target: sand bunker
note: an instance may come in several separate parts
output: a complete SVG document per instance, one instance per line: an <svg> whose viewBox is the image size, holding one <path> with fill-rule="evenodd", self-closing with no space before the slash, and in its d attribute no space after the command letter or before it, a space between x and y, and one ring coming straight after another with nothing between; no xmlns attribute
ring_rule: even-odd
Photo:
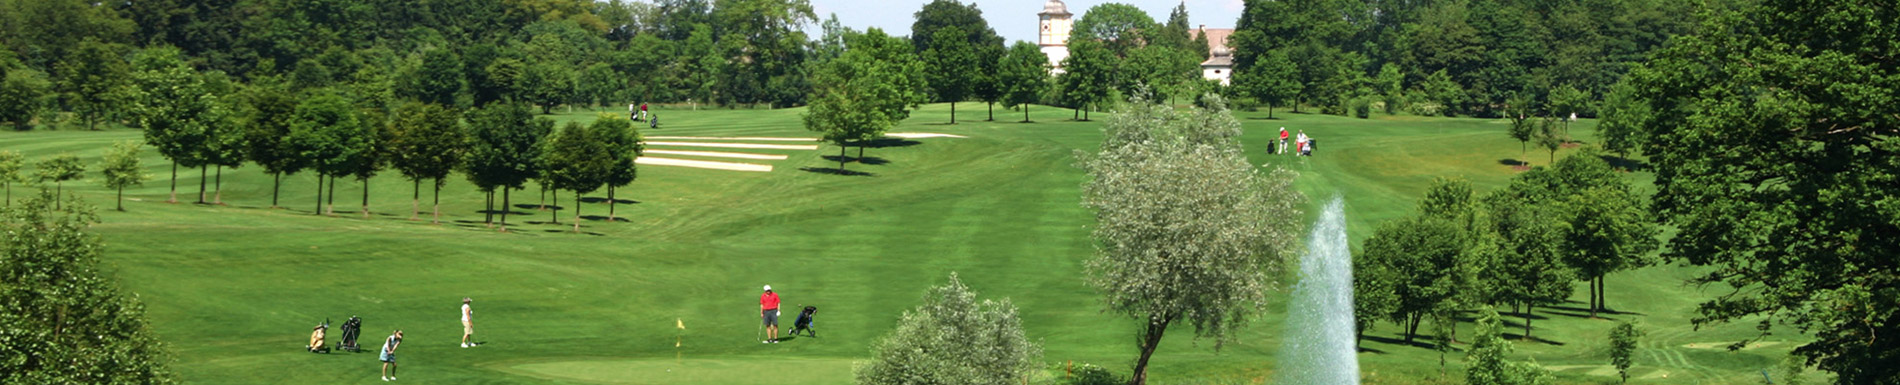
<svg viewBox="0 0 1900 385"><path fill-rule="evenodd" d="M701 147L724 148L767 149L778 150L815 150L820 147L817 145L793 145L771 144L733 143L713 143L691 142L649 141L646 145L658 146Z"/></svg>
<svg viewBox="0 0 1900 385"><path fill-rule="evenodd" d="M819 140L819 138L779 137L705 137L683 136L648 136L644 139L673 140L727 140L750 141L779 141L802 142L814 142Z"/></svg>
<svg viewBox="0 0 1900 385"><path fill-rule="evenodd" d="M966 136L950 134L932 133L887 133L886 136L909 139L926 138L968 138Z"/></svg>
<svg viewBox="0 0 1900 385"><path fill-rule="evenodd" d="M640 157L636 159L636 164L660 166L674 166L709 169L756 172L771 172L774 166L757 164L676 159L670 158Z"/></svg>
<svg viewBox="0 0 1900 385"><path fill-rule="evenodd" d="M1727 342L1703 342L1684 344L1682 347L1694 349L1711 349L1726 350L1728 346L1733 345L1735 341ZM1747 344L1740 350L1750 350L1780 345L1786 343L1785 341L1755 341Z"/></svg>
<svg viewBox="0 0 1900 385"><path fill-rule="evenodd" d="M673 155L727 158L766 160L783 160L789 157L786 155L764 154L729 152L697 151L665 150L659 150L649 149L644 152L648 154Z"/></svg>

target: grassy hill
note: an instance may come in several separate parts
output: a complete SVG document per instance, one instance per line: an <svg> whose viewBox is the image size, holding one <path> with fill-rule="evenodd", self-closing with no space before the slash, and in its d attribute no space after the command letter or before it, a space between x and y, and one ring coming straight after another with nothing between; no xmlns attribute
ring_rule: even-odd
<svg viewBox="0 0 1900 385"><path fill-rule="evenodd" d="M406 330L399 379L433 383L848 384L851 366L930 287L955 271L984 298L1010 297L1021 310L1028 335L1042 343L1050 365L1088 362L1125 373L1134 355L1134 321L1102 312L1098 298L1080 277L1093 218L1079 203L1084 174L1073 166L1074 151L1092 151L1100 138L1099 122L1071 122L1069 111L1037 106L1032 124L1015 123L1021 112L997 111L998 122L983 122L982 104L965 103L957 125L947 125L949 105L929 105L894 131L965 135L888 141L848 168L868 175L835 175L835 146L815 150L717 149L787 158L744 161L774 166L769 173L642 165L638 181L619 192L618 222L608 222L604 191L589 195L581 233L571 232L575 202L565 191L543 211L537 190L517 191L507 234L482 224L482 195L457 175L442 192L444 224L410 220L411 183L392 171L370 180L371 219L358 214L363 184L345 180L336 188L337 217L316 215L315 177L307 173L284 177L280 209L270 209L271 177L254 166L224 172L223 205L165 204L170 164L148 149L144 167L156 179L126 193L128 212L101 211L109 268L148 304L151 323L176 354L175 367L189 383L375 382L375 354L308 354L300 349L312 324L359 315L365 319L364 344L372 349L395 327ZM1517 157L1548 165L1548 154L1534 149L1525 157L1499 121L1383 116L1370 120L1280 112L1278 120L1243 112L1247 144L1256 163L1293 169L1312 205L1336 193L1346 197L1350 235L1356 244L1379 222L1406 213L1433 176L1464 176L1482 192L1506 182ZM1755 334L1750 323L1696 329L1688 322L1695 303L1722 289L1683 286L1693 268L1664 266L1609 276L1608 302L1621 313L1589 320L1572 305L1534 313L1537 341L1519 341L1519 354L1551 367L1568 383L1610 383L1605 335L1618 319L1637 318L1649 329L1632 383L1753 384L1802 338L1786 329L1740 352L1719 347ZM1276 305L1224 350L1175 334L1161 345L1150 379L1159 384L1271 382L1285 313ZM647 136L716 137L813 137L799 126L799 110L658 110L666 125ZM1436 351L1399 342L1395 326L1381 324L1359 358L1368 384L1433 383L1440 377ZM136 130L0 133L0 149L23 151L30 160L69 151L94 164L112 141L140 138ZM756 298L762 284L774 285L788 305L818 305L817 337L764 346L757 337ZM1305 130L1319 140L1317 155L1306 159L1263 153L1280 127ZM474 299L478 348L459 349L458 299ZM113 195L90 179L66 185L108 211ZM180 201L196 200L197 170L180 170ZM1577 140L1592 142L1592 121L1574 127ZM557 120L592 120L592 111L555 115ZM1627 174L1647 189L1648 174ZM720 157L670 156L695 160L731 161ZM1449 377L1460 377L1455 352Z"/></svg>

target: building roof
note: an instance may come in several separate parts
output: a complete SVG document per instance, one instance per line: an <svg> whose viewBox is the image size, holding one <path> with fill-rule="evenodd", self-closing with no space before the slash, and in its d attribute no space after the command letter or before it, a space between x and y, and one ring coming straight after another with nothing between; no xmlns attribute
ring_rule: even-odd
<svg viewBox="0 0 1900 385"><path fill-rule="evenodd" d="M1201 64L1205 66L1232 66L1232 49L1227 45L1229 38L1235 30L1231 28L1207 28L1203 25L1194 32L1196 37L1203 35L1207 37L1209 53L1209 59Z"/></svg>
<svg viewBox="0 0 1900 385"><path fill-rule="evenodd" d="M1067 11L1066 4L1060 0L1049 0L1045 3L1043 11L1038 15L1049 15L1072 16L1072 14Z"/></svg>

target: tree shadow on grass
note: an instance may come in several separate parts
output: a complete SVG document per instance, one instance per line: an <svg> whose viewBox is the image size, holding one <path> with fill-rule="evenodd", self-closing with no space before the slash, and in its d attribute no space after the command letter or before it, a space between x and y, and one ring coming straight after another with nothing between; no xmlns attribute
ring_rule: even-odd
<svg viewBox="0 0 1900 385"><path fill-rule="evenodd" d="M860 142L861 145L868 148L880 148L905 147L918 145L923 143L917 141L903 138L889 137L883 137L877 139Z"/></svg>
<svg viewBox="0 0 1900 385"><path fill-rule="evenodd" d="M1520 334L1515 334L1506 332L1508 333L1501 333L1501 337L1510 340L1518 342L1525 342L1525 341L1541 343L1554 346L1563 346L1567 345L1566 343L1552 340L1545 339L1541 337L1533 336L1527 339Z"/></svg>
<svg viewBox="0 0 1900 385"><path fill-rule="evenodd" d="M1362 353L1384 354L1388 353L1386 351L1361 346L1357 348L1357 352Z"/></svg>
<svg viewBox="0 0 1900 385"><path fill-rule="evenodd" d="M474 214L483 215L491 214L498 216L502 215L505 211L497 210L477 210ZM511 216L527 215L534 214L531 212L523 212L510 210L505 213ZM532 209L533 205L516 205L519 206L528 206L526 207L519 207L521 208Z"/></svg>
<svg viewBox="0 0 1900 385"><path fill-rule="evenodd" d="M554 229L542 230L543 233L572 234L587 235L591 236L604 237L606 234L588 231L583 231L575 234L571 227L566 229Z"/></svg>
<svg viewBox="0 0 1900 385"><path fill-rule="evenodd" d="M1603 155L1599 157L1612 166L1612 167L1624 170L1637 171L1644 171L1649 169L1649 165L1641 161L1613 155Z"/></svg>
<svg viewBox="0 0 1900 385"><path fill-rule="evenodd" d="M550 204L546 205L536 204L514 204L515 208L520 209L542 211L551 210L560 211L565 209L564 207L557 204Z"/></svg>
<svg viewBox="0 0 1900 385"><path fill-rule="evenodd" d="M1498 164L1502 165L1516 167L1528 167L1529 163L1525 161L1512 158L1506 158L1498 160Z"/></svg>
<svg viewBox="0 0 1900 385"><path fill-rule="evenodd" d="M582 218L586 220L593 221L609 221L609 217L602 215L583 215ZM630 223L630 219L623 217L617 216L611 220L613 222Z"/></svg>
<svg viewBox="0 0 1900 385"><path fill-rule="evenodd" d="M607 203L609 199L598 197L584 197L580 199L584 203L596 204ZM638 201L629 199L621 199L617 198L613 200L617 204L636 204L643 203Z"/></svg>
<svg viewBox="0 0 1900 385"><path fill-rule="evenodd" d="M801 167L800 170L816 173L849 176L863 176L868 177L875 176L875 174L867 172L825 167Z"/></svg>
<svg viewBox="0 0 1900 385"><path fill-rule="evenodd" d="M1588 308L1576 306L1545 306L1538 309L1549 309L1548 313L1581 318L1591 318ZM1630 312L1621 312L1610 309L1604 309L1597 312L1599 318L1608 318L1601 316L1608 315L1646 315L1646 314Z"/></svg>
<svg viewBox="0 0 1900 385"><path fill-rule="evenodd" d="M869 156L863 157L844 157L832 155L826 155L821 157L831 162L837 162L844 161L870 165L883 165L891 163L887 160L879 157L873 157Z"/></svg>
<svg viewBox="0 0 1900 385"><path fill-rule="evenodd" d="M1368 334L1363 337L1367 341L1390 345L1406 346L1427 349L1435 349L1436 345L1427 341L1431 337L1425 336L1416 336L1413 341L1409 341L1404 340L1402 335L1395 337L1385 337Z"/></svg>

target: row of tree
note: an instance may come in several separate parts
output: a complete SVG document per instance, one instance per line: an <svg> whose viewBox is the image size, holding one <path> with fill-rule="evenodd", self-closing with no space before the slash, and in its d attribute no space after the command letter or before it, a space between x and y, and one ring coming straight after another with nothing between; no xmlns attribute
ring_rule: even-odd
<svg viewBox="0 0 1900 385"><path fill-rule="evenodd" d="M63 195L63 182L80 179L85 171L85 167L78 157L72 154L60 154L35 163L36 172L30 176L22 173L25 165L25 156L15 151L0 151L0 185L5 185L7 206L11 206L11 188L14 183L27 182L54 183L54 196ZM118 210L123 211L123 188L141 185L147 178L140 168L139 157L143 147L135 141L121 141L113 145L107 152L98 167L103 185L118 192ZM61 202L54 200L56 208Z"/></svg>
<svg viewBox="0 0 1900 385"><path fill-rule="evenodd" d="M1437 179L1411 215L1382 223L1366 241L1354 261L1356 317L1361 335L1380 319L1399 323L1408 342L1418 335L1421 323L1431 321L1446 344L1455 338L1453 325L1461 312L1488 306L1508 306L1524 316L1524 337L1533 335L1531 311L1537 306L1561 303L1571 296L1573 281L1584 280L1590 287L1589 315L1608 310L1603 279L1609 273L1646 266L1656 261L1646 256L1658 248L1658 230L1644 200L1594 151L1586 150L1547 167L1537 167L1518 175L1503 189L1475 196L1469 183L1460 179Z"/></svg>

